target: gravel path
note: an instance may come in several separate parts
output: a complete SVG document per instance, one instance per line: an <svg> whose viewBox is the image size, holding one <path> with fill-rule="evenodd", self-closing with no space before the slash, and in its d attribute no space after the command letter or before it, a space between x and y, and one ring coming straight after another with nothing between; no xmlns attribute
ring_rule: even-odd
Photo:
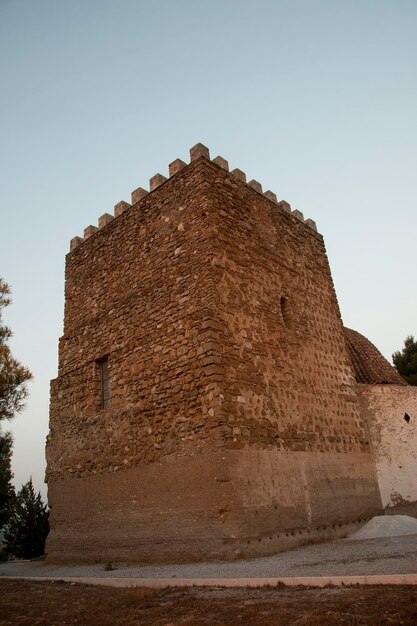
<svg viewBox="0 0 417 626"><path fill-rule="evenodd" d="M212 562L188 564L127 566L113 563L113 571L105 571L103 564L89 566L85 565L57 566L49 565L44 562L18 562L0 563L0 576L35 576L71 577L190 578L288 577L397 574L417 573L417 535L402 536L360 540L343 539L299 548L272 556L233 562Z"/></svg>

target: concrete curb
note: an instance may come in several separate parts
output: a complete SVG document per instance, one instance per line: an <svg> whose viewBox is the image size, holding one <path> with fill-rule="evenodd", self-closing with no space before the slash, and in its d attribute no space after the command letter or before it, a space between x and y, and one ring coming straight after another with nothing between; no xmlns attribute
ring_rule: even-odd
<svg viewBox="0 0 417 626"><path fill-rule="evenodd" d="M398 574L394 575L373 575L312 577L250 578L174 578L166 579L132 578L125 577L121 578L109 577L104 578L84 577L73 577L7 576L0 576L0 579L35 581L61 581L69 583L125 588L134 587L160 588L175 587L269 587L292 586L317 587L334 586L369 585L417 585L417 574Z"/></svg>

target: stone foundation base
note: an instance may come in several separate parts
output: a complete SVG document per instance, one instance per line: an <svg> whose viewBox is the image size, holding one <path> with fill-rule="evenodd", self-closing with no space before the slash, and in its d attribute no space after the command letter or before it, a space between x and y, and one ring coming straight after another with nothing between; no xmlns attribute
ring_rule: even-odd
<svg viewBox="0 0 417 626"><path fill-rule="evenodd" d="M46 548L48 562L93 562L160 563L217 560L229 560L267 555L305 543L345 536L381 509L381 504L371 457L365 454L353 455L303 452L291 453L268 449L248 448L241 450L212 450L191 458L167 458L163 461L107 474L50 481L51 529Z"/></svg>

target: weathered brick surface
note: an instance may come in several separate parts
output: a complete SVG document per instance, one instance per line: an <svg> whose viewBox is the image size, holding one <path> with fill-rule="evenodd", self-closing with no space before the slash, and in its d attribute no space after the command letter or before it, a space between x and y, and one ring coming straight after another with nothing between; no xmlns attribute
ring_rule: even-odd
<svg viewBox="0 0 417 626"><path fill-rule="evenodd" d="M141 194L133 205L67 255L64 336L60 339L59 376L52 384L50 434L47 452L52 531L48 541L48 554L55 559L93 559L108 552L109 536L113 537L112 559L123 553L123 560L171 560L264 554L309 538L329 536L344 522L354 523L378 509L380 502L369 445L359 412L356 385L344 341L343 331L322 237L289 210L287 203L275 203L247 184L239 169L231 173L208 159L208 150L200 146L192 153L192 162L147 195ZM99 360L108 355L112 394L110 409L101 409Z"/></svg>
<svg viewBox="0 0 417 626"><path fill-rule="evenodd" d="M356 331L345 327L344 331L347 348L353 367L356 381L363 384L379 384L406 385L406 383L392 365L387 361L376 347L365 337Z"/></svg>

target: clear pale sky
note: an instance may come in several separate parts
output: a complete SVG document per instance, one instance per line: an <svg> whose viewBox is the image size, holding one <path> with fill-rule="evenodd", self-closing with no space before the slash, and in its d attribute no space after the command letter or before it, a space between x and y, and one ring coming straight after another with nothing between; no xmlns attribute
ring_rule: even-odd
<svg viewBox="0 0 417 626"><path fill-rule="evenodd" d="M32 476L37 489L43 489L44 445L48 427L49 380L57 375L57 341L63 330L64 259L71 239L122 199L130 201L130 192L158 172L167 175L167 165L177 157L188 161L188 149L199 141L240 169L316 221L325 240L344 324L365 334L389 359L408 333L417 335L415 273L417 184L417 1L407 0L0 0L0 206L1 210L0 275L12 286L14 302L4 317L13 330L12 351L34 374L26 409L9 426L15 435L14 470L17 487Z"/></svg>

